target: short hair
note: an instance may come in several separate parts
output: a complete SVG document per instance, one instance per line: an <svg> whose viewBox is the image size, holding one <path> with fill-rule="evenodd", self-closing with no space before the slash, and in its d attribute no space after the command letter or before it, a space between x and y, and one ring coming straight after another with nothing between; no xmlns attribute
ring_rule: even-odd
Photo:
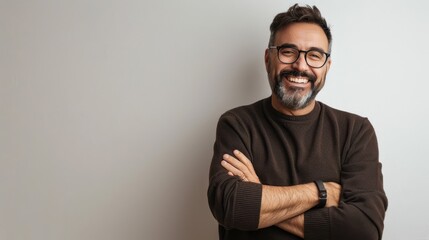
<svg viewBox="0 0 429 240"><path fill-rule="evenodd" d="M326 21L322 16L318 8L315 6L312 7L308 5L304 6L299 6L297 3L289 8L287 12L283 12L276 15L272 22L270 26L270 33L271 31L269 42L269 46L272 46L274 44L274 40L277 32L286 27L294 23L312 23L316 24L322 28L324 32L327 37L329 45L329 52L331 51L332 37L330 29Z"/></svg>

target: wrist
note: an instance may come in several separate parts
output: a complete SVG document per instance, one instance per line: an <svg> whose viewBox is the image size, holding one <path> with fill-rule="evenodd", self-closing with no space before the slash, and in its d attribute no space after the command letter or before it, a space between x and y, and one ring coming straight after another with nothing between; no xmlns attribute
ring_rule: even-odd
<svg viewBox="0 0 429 240"><path fill-rule="evenodd" d="M323 181L319 180L314 181L314 182L317 188L318 192L318 197L319 201L315 208L322 208L326 206L327 198L327 191L324 185Z"/></svg>

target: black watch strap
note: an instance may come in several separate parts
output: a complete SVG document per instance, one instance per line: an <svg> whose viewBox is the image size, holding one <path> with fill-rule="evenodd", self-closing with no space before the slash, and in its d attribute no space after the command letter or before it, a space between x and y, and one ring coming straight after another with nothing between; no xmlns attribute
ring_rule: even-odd
<svg viewBox="0 0 429 240"><path fill-rule="evenodd" d="M327 200L327 192L324 186L323 181L319 180L317 180L313 182L316 184L318 191L319 203L314 207L317 208L321 208L325 207Z"/></svg>

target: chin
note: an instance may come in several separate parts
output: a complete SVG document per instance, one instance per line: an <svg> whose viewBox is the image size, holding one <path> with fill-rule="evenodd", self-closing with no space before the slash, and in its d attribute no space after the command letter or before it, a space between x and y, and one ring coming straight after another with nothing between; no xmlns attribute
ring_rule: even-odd
<svg viewBox="0 0 429 240"><path fill-rule="evenodd" d="M275 93L277 97L280 101L283 106L289 109L294 110L298 110L303 109L309 105L315 98L315 95L313 91L309 90L305 92L301 89L293 90L287 90L285 91L284 87L279 87Z"/></svg>

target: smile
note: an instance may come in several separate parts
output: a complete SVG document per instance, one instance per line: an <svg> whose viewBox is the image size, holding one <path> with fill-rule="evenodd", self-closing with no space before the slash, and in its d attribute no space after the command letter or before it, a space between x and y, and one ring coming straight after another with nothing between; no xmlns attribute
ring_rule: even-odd
<svg viewBox="0 0 429 240"><path fill-rule="evenodd" d="M301 84L305 84L309 82L309 79L304 77L298 77L291 76L287 77L287 80L291 82Z"/></svg>

